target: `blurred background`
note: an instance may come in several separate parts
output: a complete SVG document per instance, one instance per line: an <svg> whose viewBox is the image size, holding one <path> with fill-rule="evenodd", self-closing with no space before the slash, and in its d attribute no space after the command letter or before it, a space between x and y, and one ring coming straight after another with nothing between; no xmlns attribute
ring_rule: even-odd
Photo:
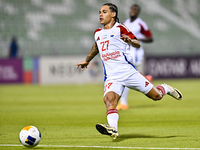
<svg viewBox="0 0 200 150"><path fill-rule="evenodd" d="M109 1L103 0L12 0L0 0L0 83L26 83L55 84L103 82L103 71L100 59L97 56L84 73L76 69L75 64L85 59L86 55L89 53L94 42L93 34L96 29L100 27L98 16L98 12L102 4ZM140 16L148 25L153 35L155 41L151 44L144 44L146 56L146 65L145 70L146 74L151 74L155 79L160 78L199 78L200 76L200 4L199 0L136 0L109 0L118 6L120 22L122 22L129 18L129 10L131 5L136 3L140 5L142 9ZM10 53L13 48L14 52Z"/></svg>

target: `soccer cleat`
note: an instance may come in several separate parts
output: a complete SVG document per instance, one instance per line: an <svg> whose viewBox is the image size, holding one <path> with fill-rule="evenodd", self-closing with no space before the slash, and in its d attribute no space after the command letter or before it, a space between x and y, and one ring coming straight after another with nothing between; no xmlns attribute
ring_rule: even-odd
<svg viewBox="0 0 200 150"><path fill-rule="evenodd" d="M112 127L108 125L100 124L96 124L96 129L102 134L108 135L112 137L114 139L116 139L119 135L118 131L113 127Z"/></svg>
<svg viewBox="0 0 200 150"><path fill-rule="evenodd" d="M126 110L130 107L127 105L126 105L119 103L121 104L118 104L116 109L119 110Z"/></svg>
<svg viewBox="0 0 200 150"><path fill-rule="evenodd" d="M181 100L182 99L182 95L180 91L177 89L166 84L164 84L166 87L167 85L170 90L170 92L166 93L169 95L173 97L178 100Z"/></svg>

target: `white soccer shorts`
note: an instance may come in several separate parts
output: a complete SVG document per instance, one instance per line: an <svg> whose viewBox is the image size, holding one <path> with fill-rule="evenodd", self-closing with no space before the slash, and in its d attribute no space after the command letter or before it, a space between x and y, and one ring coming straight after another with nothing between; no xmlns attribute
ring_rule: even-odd
<svg viewBox="0 0 200 150"><path fill-rule="evenodd" d="M131 76L125 80L121 81L113 80L108 80L110 79L106 80L106 81L104 85L104 97L108 92L112 91L116 93L120 96L121 96L125 87L139 91L145 94L145 95L152 89L154 85L143 76L140 72L137 72L135 73Z"/></svg>

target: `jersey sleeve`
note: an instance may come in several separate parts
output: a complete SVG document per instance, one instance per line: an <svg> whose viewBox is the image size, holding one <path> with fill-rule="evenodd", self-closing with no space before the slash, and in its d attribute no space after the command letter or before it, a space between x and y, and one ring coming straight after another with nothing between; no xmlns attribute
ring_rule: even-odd
<svg viewBox="0 0 200 150"><path fill-rule="evenodd" d="M132 39L137 39L135 35L123 24L121 24L118 26L120 29L121 34L127 35L128 36Z"/></svg>
<svg viewBox="0 0 200 150"><path fill-rule="evenodd" d="M98 37L97 38L95 34L99 31L101 31L101 28L99 28L95 30L94 34L95 44L96 42L97 41L101 39Z"/></svg>
<svg viewBox="0 0 200 150"><path fill-rule="evenodd" d="M147 37L151 38L152 36L152 34L147 25L145 22L140 22L139 24L141 27L141 31L140 32Z"/></svg>
<svg viewBox="0 0 200 150"><path fill-rule="evenodd" d="M94 36L96 32L101 31L101 28L99 28L95 30L94 34Z"/></svg>

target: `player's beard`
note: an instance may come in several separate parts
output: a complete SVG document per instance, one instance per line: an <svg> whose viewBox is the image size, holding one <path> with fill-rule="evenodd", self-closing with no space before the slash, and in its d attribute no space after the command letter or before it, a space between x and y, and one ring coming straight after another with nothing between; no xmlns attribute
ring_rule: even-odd
<svg viewBox="0 0 200 150"><path fill-rule="evenodd" d="M132 20L134 20L138 17L136 16L130 16L131 21Z"/></svg>

